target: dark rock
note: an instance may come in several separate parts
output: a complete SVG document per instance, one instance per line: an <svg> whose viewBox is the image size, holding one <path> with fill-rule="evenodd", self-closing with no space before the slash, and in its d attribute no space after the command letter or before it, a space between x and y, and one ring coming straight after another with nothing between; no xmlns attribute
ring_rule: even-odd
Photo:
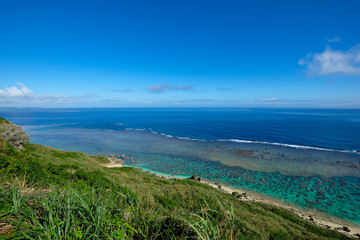
<svg viewBox="0 0 360 240"><path fill-rule="evenodd" d="M243 193L233 192L232 195L239 199L247 199L247 193L245 192Z"/></svg>
<svg viewBox="0 0 360 240"><path fill-rule="evenodd" d="M356 233L355 232L354 236L360 239L360 234Z"/></svg>
<svg viewBox="0 0 360 240"><path fill-rule="evenodd" d="M191 176L189 179L194 180L201 181L202 179L196 175Z"/></svg>
<svg viewBox="0 0 360 240"><path fill-rule="evenodd" d="M9 122L2 118L0 118L0 137L4 138L4 139L17 149L19 150L23 150L24 149L22 145L24 142L29 140L30 136L25 133L21 127L13 124Z"/></svg>
<svg viewBox="0 0 360 240"><path fill-rule="evenodd" d="M350 232L350 229L348 227L344 226L343 225L342 230L346 232Z"/></svg>

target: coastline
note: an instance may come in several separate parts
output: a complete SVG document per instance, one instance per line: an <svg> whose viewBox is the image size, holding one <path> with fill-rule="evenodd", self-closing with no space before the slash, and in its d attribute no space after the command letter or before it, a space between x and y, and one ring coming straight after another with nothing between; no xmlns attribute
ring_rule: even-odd
<svg viewBox="0 0 360 240"><path fill-rule="evenodd" d="M267 204L286 209L294 213L303 219L308 221L318 226L334 230L347 235L351 237L356 237L360 239L360 226L355 223L349 221L326 213L319 210L311 209L306 210L299 207L289 202L285 202L280 199L270 196L259 193L249 190L245 190L228 186L224 184L198 178L199 179L193 179L193 181L198 181L202 183L212 187L227 194L232 195L240 201L245 201L258 202ZM145 172L156 175L161 178L168 179L190 179L190 176L177 176L169 175L146 168L136 167L129 165L121 164L121 167L132 167L140 169ZM109 167L116 167L111 163L106 166Z"/></svg>
<svg viewBox="0 0 360 240"><path fill-rule="evenodd" d="M51 130L44 130L34 131L33 142L48 145L50 142L52 147L70 151L78 151L96 155L112 155L126 154L126 164L143 167L144 166L169 174L178 175L197 174L206 179L222 179L225 183L235 187L250 189L298 204L301 207L312 206L340 217L340 218L353 220L359 225L359 200L358 191L360 162L358 157L353 154L337 153L314 150L305 150L287 147L272 147L261 145L254 147L253 145L227 142L226 143L214 141L204 142L197 142L155 135L149 132L123 131L105 131L101 129L93 129L63 128L62 135L58 138L59 129L49 127ZM130 153L135 160L134 164L130 164ZM80 132L89 133L85 136L74 133ZM82 144L73 144L76 140ZM230 175L234 177L228 179ZM264 180L264 184L259 183ZM303 183L305 188L301 187Z"/></svg>

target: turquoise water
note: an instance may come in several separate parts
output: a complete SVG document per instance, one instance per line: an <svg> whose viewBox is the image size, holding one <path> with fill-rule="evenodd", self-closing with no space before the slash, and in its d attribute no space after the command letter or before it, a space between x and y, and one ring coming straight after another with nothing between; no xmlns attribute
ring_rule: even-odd
<svg viewBox="0 0 360 240"><path fill-rule="evenodd" d="M133 164L126 160L126 164L173 176L190 176L195 174L211 181L221 182L230 186L258 192L290 202L306 209L317 209L360 225L360 110L256 110L222 109L173 110L155 109L151 110L121 109L93 109L31 110L22 110L0 111L1 116L23 126L30 135L32 142L70 151L81 151L90 154L126 154L128 159L130 154L136 160Z"/></svg>
<svg viewBox="0 0 360 240"><path fill-rule="evenodd" d="M276 172L272 173L248 170L240 167L230 167L217 162L207 162L203 160L194 158L191 159L178 156L164 156L155 154L145 156L146 161L138 160L135 166L143 167L153 169L171 175L196 174L206 179L210 180L221 181L233 187L245 188L279 198L296 204L303 207L319 209L339 217L354 221L360 223L359 219L360 195L358 191L360 186L360 182L358 178L350 177L340 177L324 178L320 176L310 176L306 177L302 176L286 175Z"/></svg>

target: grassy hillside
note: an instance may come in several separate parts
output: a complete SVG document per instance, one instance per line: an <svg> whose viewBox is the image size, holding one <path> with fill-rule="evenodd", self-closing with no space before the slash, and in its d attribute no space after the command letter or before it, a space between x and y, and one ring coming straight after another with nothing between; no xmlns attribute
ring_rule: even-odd
<svg viewBox="0 0 360 240"><path fill-rule="evenodd" d="M241 201L202 183L193 180L163 179L135 168L107 168L102 165L108 161L104 156L90 156L83 153L62 151L39 145L28 143L24 144L25 151L18 151L0 137L0 235L0 239L142 239L351 239L337 232L315 226L286 210L265 204Z"/></svg>

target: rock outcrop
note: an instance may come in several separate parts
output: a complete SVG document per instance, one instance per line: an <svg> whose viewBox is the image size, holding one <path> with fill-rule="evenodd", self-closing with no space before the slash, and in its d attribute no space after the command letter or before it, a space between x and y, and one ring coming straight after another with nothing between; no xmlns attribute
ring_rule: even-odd
<svg viewBox="0 0 360 240"><path fill-rule="evenodd" d="M19 150L23 150L24 149L22 145L24 142L30 139L30 136L25 133L23 129L19 126L15 125L8 121L2 118L0 118L0 137L4 138L4 139L17 149Z"/></svg>

